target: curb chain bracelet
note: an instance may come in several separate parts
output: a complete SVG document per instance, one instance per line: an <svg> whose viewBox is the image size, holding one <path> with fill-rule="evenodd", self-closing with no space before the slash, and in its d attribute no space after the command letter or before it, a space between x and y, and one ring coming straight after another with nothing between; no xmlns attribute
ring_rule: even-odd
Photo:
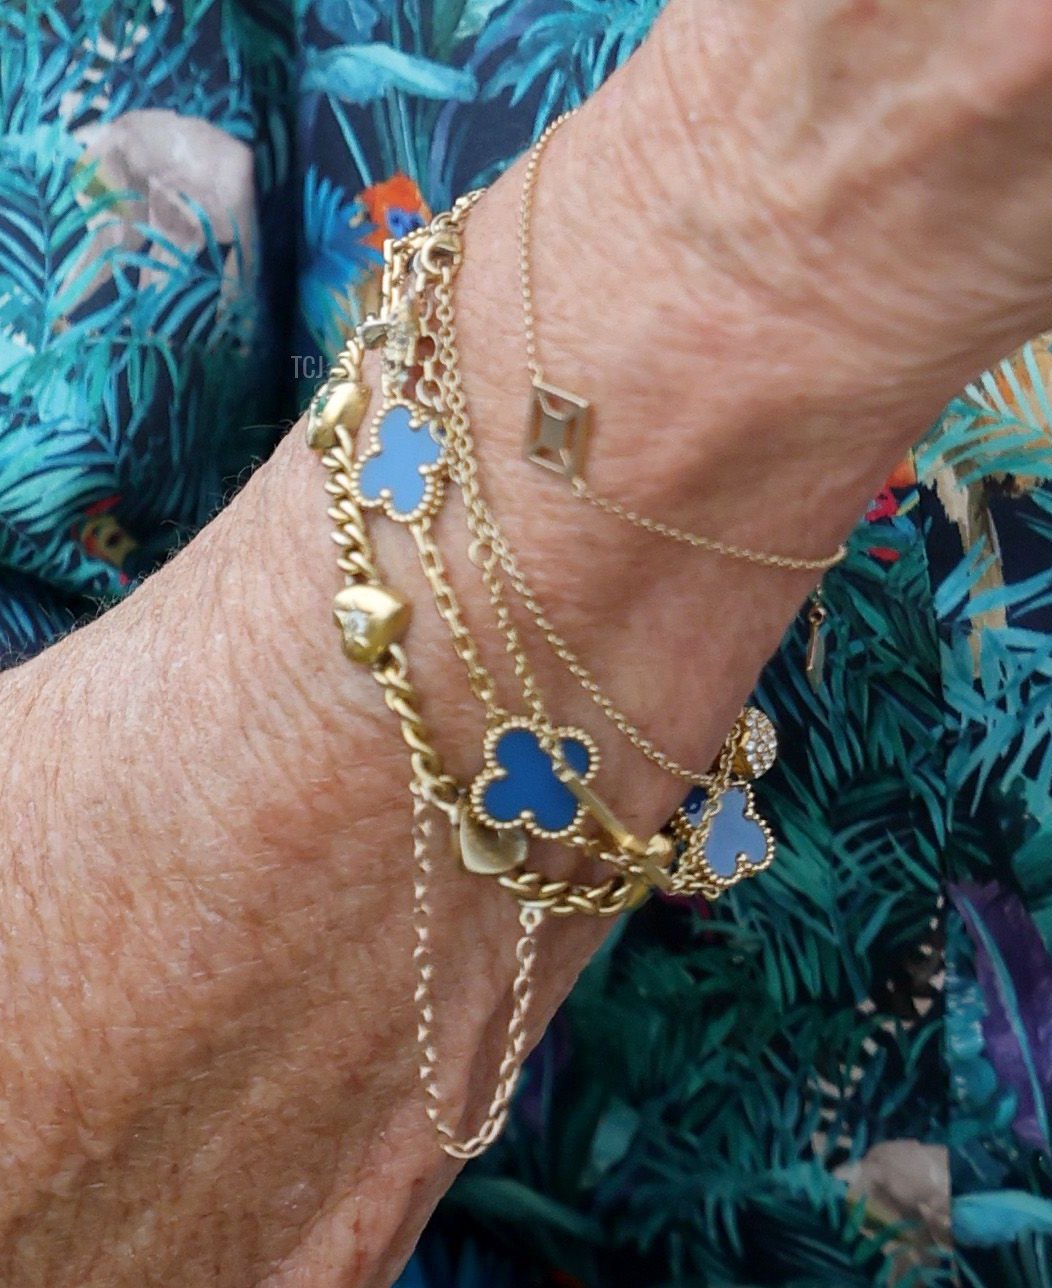
<svg viewBox="0 0 1052 1288"><path fill-rule="evenodd" d="M525 1052L538 929L546 916L613 916L640 905L651 891L711 897L768 866L775 855L772 833L755 808L751 782L774 764L777 743L772 725L757 708L744 709L711 769L702 773L680 765L642 734L603 691L555 628L531 587L484 495L459 364L453 291L468 213L482 193L469 193L423 228L385 243L380 312L354 331L308 408L307 443L321 454L343 585L332 606L346 657L370 670L399 726L410 758L418 1060L427 1113L447 1154L474 1158L496 1140L506 1120ZM480 1128L464 1140L450 1124L436 1078L429 888L436 857L450 854L449 836L465 870L498 882L518 903L520 925L511 1015L494 1095ZM373 513L408 530L437 611L484 715L486 731L471 782L459 782L448 773L424 719L403 642L413 613L409 599L384 583L365 519ZM597 745L585 729L560 723L546 701L510 606L516 600L536 632L612 724L647 758L691 785L688 796L667 827L647 839L635 836L595 788L601 765ZM452 488L463 502L468 550L512 665L514 697L505 693L481 657L434 535L433 522ZM608 866L611 875L596 884L550 878L529 864L533 841L551 841ZM380 348L380 405L360 443L355 441L371 397L362 379L365 349Z"/></svg>

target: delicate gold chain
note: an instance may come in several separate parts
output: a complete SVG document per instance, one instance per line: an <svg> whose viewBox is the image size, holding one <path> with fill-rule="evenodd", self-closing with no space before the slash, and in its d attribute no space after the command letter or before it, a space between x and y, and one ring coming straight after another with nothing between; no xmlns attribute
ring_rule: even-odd
<svg viewBox="0 0 1052 1288"><path fill-rule="evenodd" d="M493 577L493 558L497 560L530 614L539 633L593 701L631 744L659 768L691 784L706 784L712 775L685 766L648 739L602 691L597 682L550 622L520 568L482 493L478 481L478 464L467 413L466 396L461 379L451 280L444 278L434 283L436 364L443 387L446 437L472 536L478 552L476 560L482 570L491 602L502 624L508 620L498 578ZM519 646L514 653L517 674L526 685L532 681Z"/></svg>
<svg viewBox="0 0 1052 1288"><path fill-rule="evenodd" d="M841 562L847 553L846 546L841 545L833 555L816 559L795 557L769 553L693 533L636 512L609 498L595 492L582 477L578 476L570 481L574 494L599 510L625 521L640 529L697 549L701 549L766 567L808 571L827 570Z"/></svg>
<svg viewBox="0 0 1052 1288"><path fill-rule="evenodd" d="M527 368L534 381L542 381L544 377L538 358L530 256L531 230L537 171L544 151L551 138L561 126L575 114L576 109L570 109L552 120L537 139L527 159L524 176L519 214L519 272L523 314Z"/></svg>
<svg viewBox="0 0 1052 1288"><path fill-rule="evenodd" d="M517 629L512 621L486 527L479 519L484 509L480 494L466 396L460 374L459 353L457 348L451 270L447 267L434 284L437 356L443 392L444 410L443 422L448 447L458 465L457 481L461 491L470 532L476 544L474 561L479 569L508 652L513 661L516 676L522 685L525 699L541 727L550 727L551 723ZM560 749L554 743L547 748L561 760Z"/></svg>
<svg viewBox="0 0 1052 1288"><path fill-rule="evenodd" d="M841 562L848 552L843 543L832 555L819 558L807 558L774 554L690 532L641 514L596 492L579 473L571 477L573 494L600 511L629 523L637 528L691 547L766 567L808 571L824 571ZM573 109L555 118L544 130L533 145L525 166L519 214L519 272L526 360L526 365L535 386L544 382L544 373L539 358L536 334L536 318L531 266L532 221L537 175L544 151L556 131L577 112Z"/></svg>
<svg viewBox="0 0 1052 1288"><path fill-rule="evenodd" d="M421 525L413 525L411 531L418 550L421 567L430 589L436 609L446 626L455 652L465 668L472 693L485 708L488 716L495 718L504 713L497 702L495 680L481 659L476 643L467 626L457 597L449 580L444 559L429 529Z"/></svg>
<svg viewBox="0 0 1052 1288"><path fill-rule="evenodd" d="M473 192L422 230L384 245L383 318L370 319L349 342L311 406L307 442L322 450L339 564L348 582L333 604L350 658L368 665L399 725L412 768L413 915L419 1076L425 1091L427 1113L447 1153L464 1160L481 1154L502 1131L524 1059L539 928L545 916L612 916L638 905L655 885L676 893L719 891L708 875L703 846L733 770L739 742L727 739L715 775L689 771L647 739L602 692L594 678L551 625L483 496L459 362L452 282L460 261L462 221L479 194ZM409 602L383 585L360 507L392 504L393 493L366 492L360 471L382 448L384 416L408 400L410 427L421 413L441 420L447 474L460 490L470 535L469 558L479 571L529 715L510 717L471 633L430 525L443 493L428 477L426 500L410 512L390 512L410 529L434 603L467 674L470 691L486 710L488 737L525 727L535 739L591 824L535 831L612 865L616 874L596 885L549 878L526 867L528 810L510 816L486 812L483 773L468 791L446 772L421 713L400 638L409 622ZM436 1076L430 890L436 809L452 823L466 867L491 874L518 900L520 925L511 1011L496 1086L482 1124L472 1137L460 1140L446 1120ZM535 627L591 698L629 741L662 769L705 788L709 796L696 837L680 832L679 859L667 833L644 840L633 835L589 784L593 772L571 770L563 739L569 734L598 754L585 731L554 727L509 606L509 590L518 594ZM368 400L361 378L364 347L383 343L381 375L385 403L371 448L357 458L352 437ZM531 306L528 332L531 372L537 368ZM755 755L758 744L745 746L742 754ZM500 762L486 759L492 774ZM487 740L485 757L496 754Z"/></svg>
<svg viewBox="0 0 1052 1288"><path fill-rule="evenodd" d="M440 554L428 528L414 525L413 533L420 555L422 566L439 606L439 611L454 638L454 647L469 672L469 681L473 686L472 673L483 672L487 675L491 697L494 692L492 678L484 668L473 640L464 623L462 610ZM535 719L544 727L551 722L517 630L511 620L499 581L491 565L479 568L517 678L522 685L524 697ZM492 705L486 709L491 713L497 708Z"/></svg>
<svg viewBox="0 0 1052 1288"><path fill-rule="evenodd" d="M527 1019L533 995L532 976L537 953L536 935L545 913L539 904L521 904L519 918L522 930L515 952L518 969L512 988L513 1004L496 1086L489 1108L476 1134L458 1141L456 1132L444 1121L441 1094L435 1075L437 1060L433 1034L434 1008L431 987L434 969L431 957L429 892L433 873L432 859L433 827L426 800L413 788L413 846L415 862L413 923L416 940L413 957L418 971L414 997L418 1010L417 1039L420 1056L418 1071L426 1096L425 1111L442 1139L444 1151L462 1161L479 1156L497 1139L503 1129L522 1067L527 1037Z"/></svg>

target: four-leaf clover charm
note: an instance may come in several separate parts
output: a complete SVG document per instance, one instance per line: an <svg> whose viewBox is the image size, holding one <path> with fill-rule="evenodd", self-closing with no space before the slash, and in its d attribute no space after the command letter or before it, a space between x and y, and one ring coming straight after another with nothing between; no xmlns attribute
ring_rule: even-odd
<svg viewBox="0 0 1052 1288"><path fill-rule="evenodd" d="M541 734L527 719L514 717L489 730L484 745L484 767L470 788L472 811L480 823L498 830L521 826L535 836L546 839L566 839L574 833L582 820L583 806L558 775L551 755L543 746ZM551 730L551 736L557 740L565 764L582 782L590 782L599 768L599 753L594 743L583 731L570 727Z"/></svg>
<svg viewBox="0 0 1052 1288"><path fill-rule="evenodd" d="M747 783L730 785L719 797L705 837L700 863L715 886L722 889L769 866L774 856L774 838L766 822L756 811L751 786ZM694 788L682 806L683 814L693 827L701 826L709 798L701 788Z"/></svg>
<svg viewBox="0 0 1052 1288"><path fill-rule="evenodd" d="M355 464L351 480L357 503L364 508L380 508L389 518L404 523L415 522L435 513L441 504L444 480L444 458L439 426L422 420L418 410L409 404L398 402L384 407L371 425L368 448Z"/></svg>

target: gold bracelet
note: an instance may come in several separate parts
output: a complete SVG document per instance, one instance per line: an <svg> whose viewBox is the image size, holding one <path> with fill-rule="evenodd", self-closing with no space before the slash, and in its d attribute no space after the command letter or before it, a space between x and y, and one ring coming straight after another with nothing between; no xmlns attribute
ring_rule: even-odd
<svg viewBox="0 0 1052 1288"><path fill-rule="evenodd" d="M578 111L574 108L554 119L539 136L531 151L524 173L519 220L519 270L527 369L531 377L531 397L523 455L528 461L570 480L572 494L597 509L649 533L692 547L762 566L794 570L824 571L841 562L848 553L843 544L832 555L820 558L805 558L764 552L688 531L639 513L595 491L582 476L594 412L591 403L579 395L547 381L539 361L530 256L533 205L537 174L543 152L555 132Z"/></svg>
<svg viewBox="0 0 1052 1288"><path fill-rule="evenodd" d="M381 311L350 338L308 411L307 442L322 453L340 567L347 579L332 607L347 657L370 669L399 725L409 754L413 828L419 1067L427 1112L447 1152L463 1159L483 1152L502 1130L524 1055L538 930L545 915L614 915L638 905L651 890L713 896L772 862L774 838L755 810L750 781L772 765L777 745L771 723L756 708L743 711L711 772L685 771L635 730L551 626L484 496L459 367L453 291L467 215L481 193L466 195L426 227L385 243ZM494 878L518 900L521 924L512 1010L497 1085L482 1126L463 1140L447 1121L436 1077L428 896L435 853L449 851L435 836L450 828L465 869ZM402 642L411 622L411 604L383 581L364 519L373 511L408 529L437 609L487 724L477 772L468 784L449 775L425 721ZM694 784L690 796L669 826L648 839L635 836L596 791L599 750L585 730L559 723L550 711L508 603L517 594L534 626L608 717L646 756ZM504 699L471 634L431 526L452 486L463 502L472 562L478 569L519 689L515 702ZM527 865L533 840L551 840L610 865L610 878L596 885L552 879ZM366 347L381 348L381 404L359 448L353 441L370 399L361 374Z"/></svg>

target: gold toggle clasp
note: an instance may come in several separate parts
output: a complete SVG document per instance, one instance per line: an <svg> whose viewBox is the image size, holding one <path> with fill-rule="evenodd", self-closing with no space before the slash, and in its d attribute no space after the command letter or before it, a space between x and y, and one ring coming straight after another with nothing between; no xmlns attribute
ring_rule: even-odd
<svg viewBox="0 0 1052 1288"><path fill-rule="evenodd" d="M673 856L673 845L670 839L658 833L648 841L644 841L629 830L598 795L569 769L560 769L558 777L585 808L599 826L619 848L631 855L633 867L653 885L664 891L671 889L672 877L661 862L669 862Z"/></svg>
<svg viewBox="0 0 1052 1288"><path fill-rule="evenodd" d="M418 261L422 270L429 275L439 275L445 266L451 263L452 268L458 266L461 261L462 245L460 237L451 230L440 229L427 238L418 252ZM444 260L445 264L435 261Z"/></svg>

